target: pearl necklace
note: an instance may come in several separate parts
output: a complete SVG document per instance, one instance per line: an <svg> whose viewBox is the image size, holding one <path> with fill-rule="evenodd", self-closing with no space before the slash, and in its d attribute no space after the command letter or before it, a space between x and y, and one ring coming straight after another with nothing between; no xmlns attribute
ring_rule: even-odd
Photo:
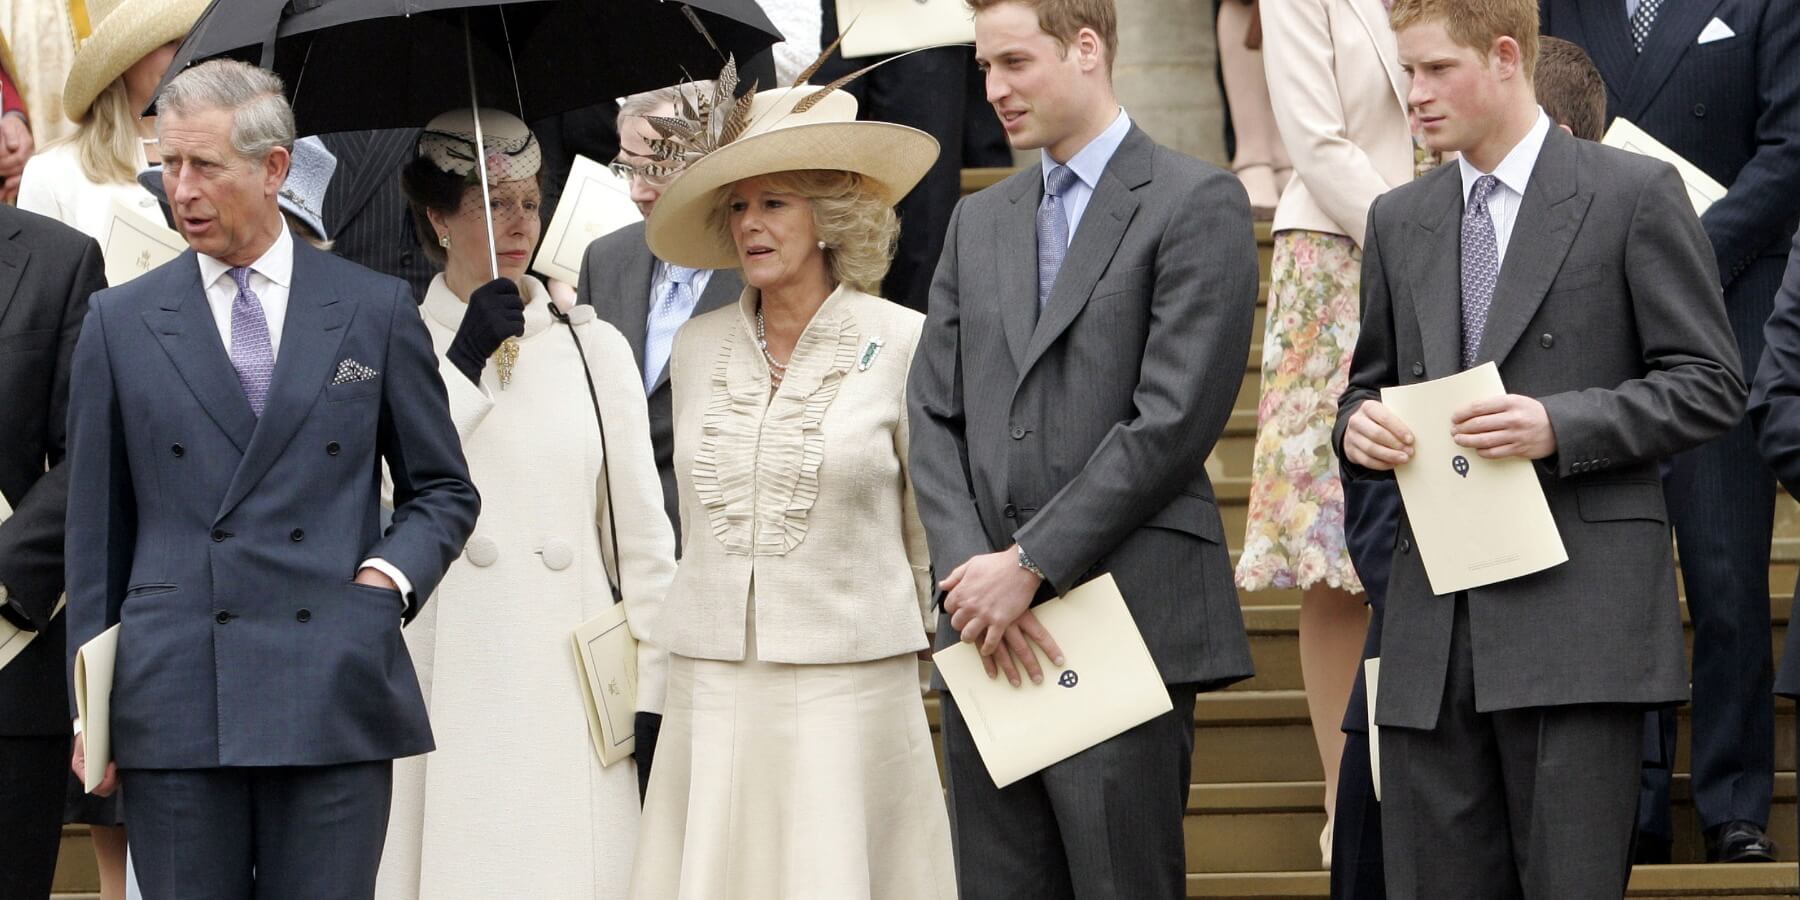
<svg viewBox="0 0 1800 900"><path fill-rule="evenodd" d="M768 349L765 321L761 308L756 311L755 322L756 330L755 335L760 350L771 370L771 374L776 381L782 380L788 365L779 362Z"/></svg>

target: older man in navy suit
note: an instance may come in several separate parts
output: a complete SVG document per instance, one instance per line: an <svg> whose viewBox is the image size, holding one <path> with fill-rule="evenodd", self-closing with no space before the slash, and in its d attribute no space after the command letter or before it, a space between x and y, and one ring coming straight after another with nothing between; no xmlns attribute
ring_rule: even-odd
<svg viewBox="0 0 1800 900"><path fill-rule="evenodd" d="M371 897L386 828L393 759L433 749L419 687L399 629L433 590L473 527L479 505L454 431L430 342L408 286L292 240L275 201L287 170L294 122L276 77L241 63L219 60L189 70L167 85L157 104L164 184L190 252L124 286L96 294L75 352L70 407L71 484L66 553L70 647L120 626L110 722L118 774L130 795L133 854L148 900L212 898L362 898ZM392 526L379 525L383 462L394 486Z"/></svg>
<svg viewBox="0 0 1800 900"><path fill-rule="evenodd" d="M1790 3L1760 0L1540 0L1542 33L1570 40L1588 51L1608 86L1607 118L1626 117L1729 188L1700 218L1714 252L1743 371L1752 372L1764 350L1763 328L1782 278L1783 260L1800 214L1800 103L1800 18ZM1774 751L1770 645L1771 612L1766 580L1772 533L1774 478L1761 462L1749 423L1741 420L1724 436L1674 459L1666 486L1694 633L1692 684L1692 783L1694 803L1712 861L1767 861L1775 849L1764 834L1773 786ZM1639 861L1667 861L1671 827L1668 791L1675 733L1674 712L1661 713L1661 740L1650 739L1639 816Z"/></svg>

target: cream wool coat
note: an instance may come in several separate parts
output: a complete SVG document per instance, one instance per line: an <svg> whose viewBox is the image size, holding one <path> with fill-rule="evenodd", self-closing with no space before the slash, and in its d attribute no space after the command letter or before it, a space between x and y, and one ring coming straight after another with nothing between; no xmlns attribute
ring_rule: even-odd
<svg viewBox="0 0 1800 900"><path fill-rule="evenodd" d="M800 337L779 390L770 398L770 373L753 335L757 290L748 287L737 304L694 318L678 333L671 358L676 471L684 536L682 561L653 633L666 649L690 658L744 660L747 610L754 580L757 658L778 663L849 663L881 659L923 649L933 622L928 553L908 474L905 382L924 317L897 304L841 286L828 297Z"/></svg>
<svg viewBox="0 0 1800 900"><path fill-rule="evenodd" d="M77 146L73 141L59 144L35 154L28 160L22 173L17 203L19 208L55 219L84 233L105 245L111 225L115 200L159 226L167 227L160 205L148 191L136 182L98 184L90 180L80 167Z"/></svg>
<svg viewBox="0 0 1800 900"><path fill-rule="evenodd" d="M598 430L569 328L551 319L544 285L530 278L525 332L511 384L502 390L493 361L484 369L480 390L443 357L467 308L437 276L422 304L469 467L483 500L482 516L464 552L405 634L428 706L438 750L396 763L393 809L377 895L384 900L491 900L502 897L609 898L625 896L637 834L638 804L635 764L623 761L602 769L591 746L571 649L571 630L611 604L598 525L606 521ZM573 312L602 407L629 615L635 629L649 625L673 574L673 540L651 451L643 387L623 335L579 306ZM640 706L660 710L664 669L647 644L640 648Z"/></svg>

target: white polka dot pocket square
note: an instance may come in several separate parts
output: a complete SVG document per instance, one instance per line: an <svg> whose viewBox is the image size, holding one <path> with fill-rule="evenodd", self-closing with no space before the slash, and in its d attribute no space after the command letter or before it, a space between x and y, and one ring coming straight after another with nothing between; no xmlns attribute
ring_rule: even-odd
<svg viewBox="0 0 1800 900"><path fill-rule="evenodd" d="M339 365L329 385L336 386L361 382L377 378L379 372L353 359L344 359Z"/></svg>

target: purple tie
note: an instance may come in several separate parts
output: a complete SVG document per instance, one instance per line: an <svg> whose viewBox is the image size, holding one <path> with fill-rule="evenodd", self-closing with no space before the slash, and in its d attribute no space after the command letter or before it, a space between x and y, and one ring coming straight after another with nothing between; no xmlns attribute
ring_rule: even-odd
<svg viewBox="0 0 1800 900"><path fill-rule="evenodd" d="M229 354L246 397L254 413L259 417L263 413L274 367L274 357L267 322L260 300L249 286L250 268L235 267L228 270L237 287L231 311L231 334Z"/></svg>
<svg viewBox="0 0 1800 900"><path fill-rule="evenodd" d="M1463 340L1461 359L1464 370L1473 367L1480 349L1500 267L1496 232L1489 206L1489 198L1499 183L1494 175L1483 175L1477 179L1471 189L1461 228L1461 272Z"/></svg>

